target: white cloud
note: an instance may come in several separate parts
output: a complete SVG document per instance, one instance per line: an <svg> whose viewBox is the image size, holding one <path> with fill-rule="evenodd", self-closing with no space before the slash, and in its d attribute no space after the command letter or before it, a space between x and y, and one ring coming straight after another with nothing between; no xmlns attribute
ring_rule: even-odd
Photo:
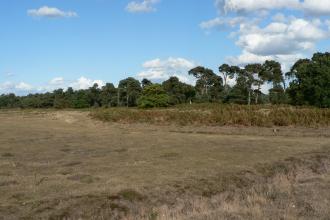
<svg viewBox="0 0 330 220"><path fill-rule="evenodd" d="M276 60L282 63L284 70L288 70L293 63L298 59L304 57L304 54L312 53L315 49L317 42L321 40L329 37L329 31L323 28L324 24L318 20L307 20L299 18L294 18L290 19L287 19L287 22L271 22L263 28L259 25L241 24L237 32L238 38L235 44L242 49L242 53L236 57L229 57L228 60L233 64L244 65L250 63L260 63L266 60Z"/></svg>
<svg viewBox="0 0 330 220"><path fill-rule="evenodd" d="M27 83L23 82L15 83L7 81L8 82L0 83L0 94L6 93L4 94L10 93L21 94L25 94L33 91L33 86Z"/></svg>
<svg viewBox="0 0 330 220"><path fill-rule="evenodd" d="M53 18L68 17L66 18L72 17L76 17L78 16L76 12L70 11L63 11L57 8L53 7L44 6L37 9L31 9L27 11L27 13L29 16L38 17L46 17Z"/></svg>
<svg viewBox="0 0 330 220"><path fill-rule="evenodd" d="M65 90L69 87L71 87L76 90L83 89L87 89L92 86L96 83L101 87L105 85L105 83L101 80L95 80L84 77L81 77L76 80L72 81L66 80L62 77L58 77L51 79L49 82L42 85L35 86L27 83L25 82L20 82L16 83L8 81L3 83L0 83L0 94L3 94L14 93L18 95L25 95L29 93L39 93L50 92L60 88Z"/></svg>
<svg viewBox="0 0 330 220"><path fill-rule="evenodd" d="M87 89L92 86L96 83L97 83L100 88L106 84L101 80L95 80L89 79L85 77L80 77L79 79L69 84L69 87L71 87L76 90L85 89Z"/></svg>
<svg viewBox="0 0 330 220"><path fill-rule="evenodd" d="M207 21L202 22L200 25L201 28L204 29L209 29L217 27L223 28L221 27L230 27L232 28L241 23L245 21L247 19L244 17L236 17L230 18L222 17L218 17Z"/></svg>
<svg viewBox="0 0 330 220"><path fill-rule="evenodd" d="M64 83L65 82L63 77L55 77L57 78L52 78L54 79L50 80L49 84L52 85L58 86L59 85L63 85Z"/></svg>
<svg viewBox="0 0 330 220"><path fill-rule="evenodd" d="M241 54L237 56L235 56L227 57L226 62L233 65L245 66L245 65L253 63L262 63L266 61L267 60L275 60L281 63L282 65L282 70L284 71L288 71L294 62L300 59L305 57L304 54L296 53L298 54L282 55L273 55L265 56L253 54L243 50Z"/></svg>
<svg viewBox="0 0 330 220"><path fill-rule="evenodd" d="M302 3L302 8L305 12L307 14L319 16L320 15L330 15L330 0L306 0Z"/></svg>
<svg viewBox="0 0 330 220"><path fill-rule="evenodd" d="M33 86L24 82L21 82L15 85L15 89L23 91L31 91L33 88Z"/></svg>
<svg viewBox="0 0 330 220"><path fill-rule="evenodd" d="M241 0L215 0L215 4L218 9L222 14L235 13L243 13L243 14L256 12L260 13L261 12L263 13L268 11L284 9L292 10L296 10L304 12L305 14L317 16L324 15L330 15L330 0L305 0L303 1L297 0Z"/></svg>
<svg viewBox="0 0 330 220"><path fill-rule="evenodd" d="M261 11L279 9L296 9L300 8L300 4L299 0L245 0L216 0L215 3L217 7L221 13L226 14L231 12L240 13L246 13L256 11Z"/></svg>
<svg viewBox="0 0 330 220"><path fill-rule="evenodd" d="M288 70L293 63L298 59L308 56L315 51L317 43L323 40L330 38L330 22L320 15L330 15L330 0L266 0L215 0L215 4L221 16L208 21L203 22L199 25L202 29L223 28L231 28L230 38L235 39L235 44L242 50L240 55L228 57L226 60L232 64L243 65L250 63L260 63L270 59L281 62L284 70ZM288 16L284 14L283 10L290 11L302 12L295 15L300 17Z"/></svg>
<svg viewBox="0 0 330 220"><path fill-rule="evenodd" d="M253 54L266 56L269 55L286 55L314 49L316 42L326 38L330 35L327 31L323 30L318 20L310 21L302 19L293 19L287 23L273 22L262 28L256 25L252 26L248 25L241 25L239 31L239 37L236 44L244 50Z"/></svg>
<svg viewBox="0 0 330 220"><path fill-rule="evenodd" d="M129 2L127 6L126 5L126 10L132 13L140 13L151 12L156 11L155 4L156 4L161 0L142 0L144 1L136 2L138 1L133 1Z"/></svg>
<svg viewBox="0 0 330 220"><path fill-rule="evenodd" d="M182 81L187 83L191 83L194 81L193 78L188 76L188 71L193 68L199 65L193 61L188 60L183 58L174 58L170 57L170 58L164 60L158 59L147 61L142 65L144 69L144 70L137 74L140 79L145 78L152 80L158 81L162 81L166 80L172 76L176 76L177 77Z"/></svg>

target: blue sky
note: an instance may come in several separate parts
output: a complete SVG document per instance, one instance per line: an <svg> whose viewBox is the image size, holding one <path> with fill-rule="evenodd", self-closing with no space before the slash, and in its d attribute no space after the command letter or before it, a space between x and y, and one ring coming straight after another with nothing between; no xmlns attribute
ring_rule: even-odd
<svg viewBox="0 0 330 220"><path fill-rule="evenodd" d="M95 82L99 83L110 82L117 84L119 80L131 76L138 78L147 77L155 81L160 81L172 75L176 75L183 81L192 82L185 72L198 64L217 70L218 66L225 62L237 65L243 65L250 62L261 62L267 59L275 59L283 63L284 69L289 67L298 58L310 56L314 51L325 51L330 49L329 30L330 0L306 0L302 2L298 0L257 0L253 1L243 0L77 0L0 0L0 93L14 92L21 93L50 90L60 87L72 86L77 89L86 87Z"/></svg>

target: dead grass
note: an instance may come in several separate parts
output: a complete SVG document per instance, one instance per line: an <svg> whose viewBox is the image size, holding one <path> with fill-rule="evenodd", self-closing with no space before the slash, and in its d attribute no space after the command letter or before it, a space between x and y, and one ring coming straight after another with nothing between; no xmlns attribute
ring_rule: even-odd
<svg viewBox="0 0 330 220"><path fill-rule="evenodd" d="M281 128L275 136L271 128L242 129L237 127L226 127L219 131L214 127L171 127L131 124L102 123L89 119L86 112L70 111L48 112L12 112L0 113L0 216L6 219L158 219L312 219L325 219L329 214L330 201L329 152L329 129ZM67 120L67 114L73 120Z"/></svg>
<svg viewBox="0 0 330 220"><path fill-rule="evenodd" d="M294 126L315 127L330 126L330 109L323 109L308 107L276 106L253 106L212 104L195 104L193 105L184 105L166 109L144 109L122 108L99 109L92 111L91 116L99 120L124 123L143 123L165 125L169 124L203 126L228 126L232 125L255 126L271 127L272 126Z"/></svg>

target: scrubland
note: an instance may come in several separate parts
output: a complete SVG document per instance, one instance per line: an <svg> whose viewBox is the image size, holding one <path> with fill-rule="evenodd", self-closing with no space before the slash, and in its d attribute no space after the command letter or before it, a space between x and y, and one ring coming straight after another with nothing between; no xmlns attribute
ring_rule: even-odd
<svg viewBox="0 0 330 220"><path fill-rule="evenodd" d="M279 126L294 126L315 127L330 126L330 109L323 109L311 107L276 106L268 105L259 105L255 106L239 105L209 104L195 104L193 105L180 105L172 108L156 109L119 108L99 109L92 111L91 116L97 119L114 122L129 123L143 123L165 125L171 124L182 125L190 125L223 126L238 125L245 126L260 126L264 127Z"/></svg>

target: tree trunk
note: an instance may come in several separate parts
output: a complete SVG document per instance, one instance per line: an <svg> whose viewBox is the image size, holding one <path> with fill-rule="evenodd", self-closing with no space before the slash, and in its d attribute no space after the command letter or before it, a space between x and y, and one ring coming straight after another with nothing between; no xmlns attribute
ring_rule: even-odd
<svg viewBox="0 0 330 220"><path fill-rule="evenodd" d="M251 90L249 90L248 97L248 104L250 107L251 103Z"/></svg>
<svg viewBox="0 0 330 220"><path fill-rule="evenodd" d="M258 88L258 90L256 96L255 102L256 106L258 103L259 93L262 93L260 92L261 88L261 86L259 83Z"/></svg>
<svg viewBox="0 0 330 220"><path fill-rule="evenodd" d="M120 94L119 89L118 87L117 100L117 106L120 107Z"/></svg>

